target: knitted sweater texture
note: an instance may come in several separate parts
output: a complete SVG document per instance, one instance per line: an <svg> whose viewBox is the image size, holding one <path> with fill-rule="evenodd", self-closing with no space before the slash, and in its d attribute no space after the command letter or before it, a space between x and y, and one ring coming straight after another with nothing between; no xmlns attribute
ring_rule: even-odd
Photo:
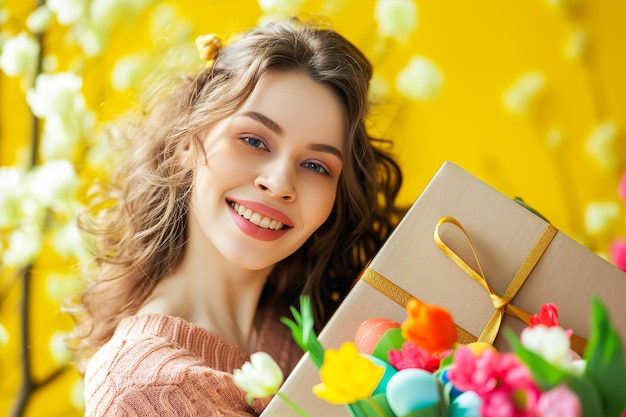
<svg viewBox="0 0 626 417"><path fill-rule="evenodd" d="M245 393L232 382L232 372L250 359L247 353L203 329L177 317L151 314L125 318L118 326L113 336L91 359L85 372L85 383L86 417L145 417L149 416L170 417L214 416L243 417L259 415L269 402L270 398L254 401L251 406L246 403ZM270 354L277 362L286 376L293 368L303 353L293 341L288 328L279 321L280 312L268 310L263 313L256 349Z"/></svg>

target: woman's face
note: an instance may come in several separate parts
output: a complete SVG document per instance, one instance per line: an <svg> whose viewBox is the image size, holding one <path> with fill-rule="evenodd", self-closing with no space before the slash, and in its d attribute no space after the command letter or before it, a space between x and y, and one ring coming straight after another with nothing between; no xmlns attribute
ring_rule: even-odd
<svg viewBox="0 0 626 417"><path fill-rule="evenodd" d="M187 249L199 254L214 254L251 271L270 267L294 252L324 223L333 208L343 160L346 126L346 112L339 98L330 88L314 81L305 74L294 72L266 72L261 78L250 96L236 113L210 126L203 139L206 161L196 168L188 221L189 240Z"/></svg>

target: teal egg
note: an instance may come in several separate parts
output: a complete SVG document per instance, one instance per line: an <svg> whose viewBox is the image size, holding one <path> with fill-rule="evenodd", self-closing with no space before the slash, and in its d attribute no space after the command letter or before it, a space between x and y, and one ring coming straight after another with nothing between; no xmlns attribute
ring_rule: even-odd
<svg viewBox="0 0 626 417"><path fill-rule="evenodd" d="M387 384L387 400L392 411L398 416L402 416L414 411L420 410L438 403L441 401L441 396L438 379L432 374L422 369L408 368L399 371L391 377Z"/></svg>
<svg viewBox="0 0 626 417"><path fill-rule="evenodd" d="M382 394L386 393L386 390L388 382L391 377L398 372L396 369L386 362L376 357L365 354L361 354L374 362L378 366L382 366L386 369L383 376L377 387L371 396L378 394Z"/></svg>
<svg viewBox="0 0 626 417"><path fill-rule="evenodd" d="M481 398L473 391L467 391L462 393L451 402L449 412L449 417L480 417L480 406L482 402Z"/></svg>

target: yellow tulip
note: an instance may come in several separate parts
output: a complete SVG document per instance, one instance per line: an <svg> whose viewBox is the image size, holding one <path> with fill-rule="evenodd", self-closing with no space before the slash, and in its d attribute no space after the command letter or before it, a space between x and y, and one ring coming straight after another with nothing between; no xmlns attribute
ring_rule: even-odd
<svg viewBox="0 0 626 417"><path fill-rule="evenodd" d="M360 355L355 344L351 342L345 342L338 350L328 349L324 355L324 362L320 369L320 377L322 382L313 387L313 393L320 398L330 403L337 404L349 404L370 397L384 375L384 368L376 365L369 358Z"/></svg>

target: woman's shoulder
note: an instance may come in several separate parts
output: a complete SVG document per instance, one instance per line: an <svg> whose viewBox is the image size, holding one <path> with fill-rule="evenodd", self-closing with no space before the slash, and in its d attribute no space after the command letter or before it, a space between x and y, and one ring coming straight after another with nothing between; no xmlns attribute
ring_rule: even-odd
<svg viewBox="0 0 626 417"><path fill-rule="evenodd" d="M128 410L147 409L153 413L199 407L210 407L206 410L221 409L236 411L233 415L247 414L254 411L245 403L245 395L232 382L231 376L232 370L241 367L248 357L244 352L200 328L180 318L160 315L130 316L121 321L112 337L89 361L85 375L85 394L87 406L87 415L126 415L116 410Z"/></svg>
<svg viewBox="0 0 626 417"><path fill-rule="evenodd" d="M90 361L88 369L92 362L99 363L109 363L113 367L125 364L134 364L135 368L144 365L154 368L156 360L163 365L205 366L215 370L230 373L235 369L239 367L248 359L248 355L239 348L208 332L204 329L187 321L183 318L157 314L135 315L124 319L119 323L113 336L106 344L102 346Z"/></svg>

